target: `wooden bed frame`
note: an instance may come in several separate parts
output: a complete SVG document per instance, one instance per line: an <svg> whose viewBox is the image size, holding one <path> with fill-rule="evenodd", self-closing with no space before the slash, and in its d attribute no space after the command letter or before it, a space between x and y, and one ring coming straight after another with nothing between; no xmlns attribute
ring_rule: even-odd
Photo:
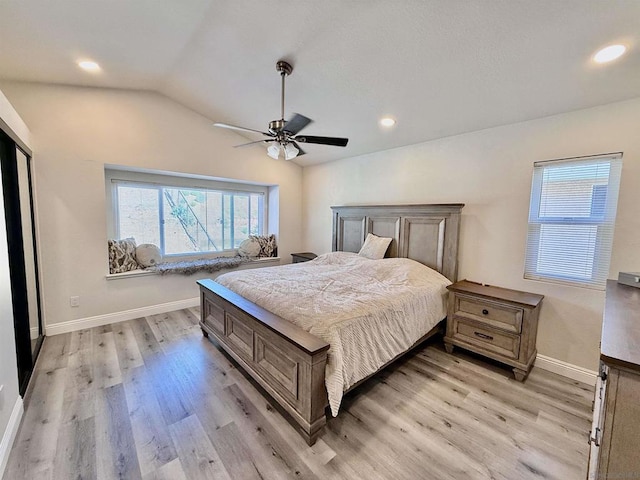
<svg viewBox="0 0 640 480"><path fill-rule="evenodd" d="M213 336L222 348L241 365L246 372L258 382L291 417L309 445L313 445L326 422L325 409L328 405L325 384L325 369L329 344L292 323L260 307L212 280L200 280L201 304L201 327L205 337ZM347 206L333 207L333 251L359 252L367 233L393 238L385 256L409 258L420 262L440 272L452 281L457 279L457 257L461 204L427 205ZM439 331L439 324L417 341L415 346ZM404 353L388 362L385 366L399 358ZM348 390L367 380L363 379Z"/></svg>

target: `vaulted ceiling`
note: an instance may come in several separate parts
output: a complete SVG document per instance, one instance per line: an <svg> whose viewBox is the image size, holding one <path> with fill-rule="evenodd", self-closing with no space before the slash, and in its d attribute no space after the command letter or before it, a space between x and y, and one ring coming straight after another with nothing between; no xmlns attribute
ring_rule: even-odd
<svg viewBox="0 0 640 480"><path fill-rule="evenodd" d="M280 77L275 70L275 62L283 57L293 64L294 72L287 80L286 118L296 111L316 120L303 133L351 138L347 148L305 145L308 154L295 160L302 166L382 150L640 96L640 0L325 0L321 1L301 0L4 0L0 2L0 79L100 87L157 90L213 120L265 130L269 121L279 118ZM591 58L596 50L613 42L629 46L629 54L608 65L596 65ZM92 75L76 67L79 59L94 59L103 69ZM395 127L386 130L377 123L386 114L398 119ZM248 133L249 140L261 139Z"/></svg>

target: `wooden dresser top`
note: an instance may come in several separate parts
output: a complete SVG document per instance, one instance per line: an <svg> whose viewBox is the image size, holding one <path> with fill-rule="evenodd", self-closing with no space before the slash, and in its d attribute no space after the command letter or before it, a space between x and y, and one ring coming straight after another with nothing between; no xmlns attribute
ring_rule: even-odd
<svg viewBox="0 0 640 480"><path fill-rule="evenodd" d="M601 343L601 359L606 363L619 365L636 370L640 370L640 288L637 288L619 284L614 280L607 280L605 305Z"/></svg>

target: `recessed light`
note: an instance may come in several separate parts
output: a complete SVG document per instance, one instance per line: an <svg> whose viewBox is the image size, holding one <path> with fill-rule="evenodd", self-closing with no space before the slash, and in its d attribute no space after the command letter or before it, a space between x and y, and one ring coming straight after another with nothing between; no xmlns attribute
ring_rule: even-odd
<svg viewBox="0 0 640 480"><path fill-rule="evenodd" d="M396 124L396 120L390 117L385 117L380 120L380 125L384 126L385 127L391 127L395 125Z"/></svg>
<svg viewBox="0 0 640 480"><path fill-rule="evenodd" d="M617 44L619 45L611 45L604 48L600 50L595 54L593 58L595 62L600 63L606 63L614 60L618 58L624 54L626 50L626 46Z"/></svg>
<svg viewBox="0 0 640 480"><path fill-rule="evenodd" d="M78 62L78 66L86 71L92 72L96 72L102 69L100 67L97 62L86 60L84 61L80 61Z"/></svg>

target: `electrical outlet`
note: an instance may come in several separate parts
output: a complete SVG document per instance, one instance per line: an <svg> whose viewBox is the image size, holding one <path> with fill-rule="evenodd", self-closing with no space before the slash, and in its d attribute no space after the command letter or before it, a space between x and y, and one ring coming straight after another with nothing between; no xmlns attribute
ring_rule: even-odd
<svg viewBox="0 0 640 480"><path fill-rule="evenodd" d="M70 299L70 306L73 307L79 307L80 303L80 297L78 296L71 296Z"/></svg>

